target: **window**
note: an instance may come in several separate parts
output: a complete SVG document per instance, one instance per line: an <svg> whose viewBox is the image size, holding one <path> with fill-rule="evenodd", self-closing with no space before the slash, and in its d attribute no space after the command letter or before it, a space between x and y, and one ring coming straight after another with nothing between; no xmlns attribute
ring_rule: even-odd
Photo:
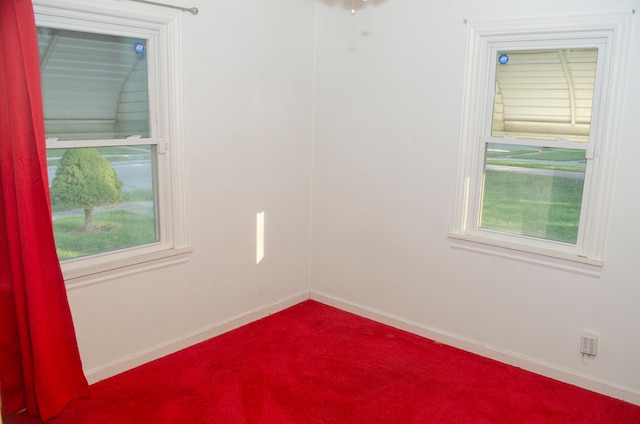
<svg viewBox="0 0 640 424"><path fill-rule="evenodd" d="M588 189L593 167L586 164L593 159L594 146L589 137L599 49L582 47L538 50L518 50L513 48L507 51L496 51L492 78L495 82L490 133L478 139L484 151L479 188L478 228L484 230L506 235L526 236L537 241L557 242L558 247L575 247L584 236L584 226L579 223L584 217L582 203L586 198L583 194Z"/></svg>
<svg viewBox="0 0 640 424"><path fill-rule="evenodd" d="M629 17L619 15L469 24L468 52L457 201L453 231L450 237L454 246L597 275L603 263L607 213L612 180L628 39Z"/></svg>
<svg viewBox="0 0 640 424"><path fill-rule="evenodd" d="M48 166L56 244L64 275L68 282L77 278L89 280L184 260L188 251L185 227L181 121L179 100L180 72L178 41L179 23L175 12L160 14L142 14L139 9L126 10L125 5L102 10L93 7L80 10L78 4L62 6L63 1L34 1L39 45Z"/></svg>

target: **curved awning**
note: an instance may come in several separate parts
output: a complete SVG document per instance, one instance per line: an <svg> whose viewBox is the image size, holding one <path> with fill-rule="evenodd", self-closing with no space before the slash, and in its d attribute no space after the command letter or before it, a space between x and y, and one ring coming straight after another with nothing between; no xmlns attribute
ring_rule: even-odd
<svg viewBox="0 0 640 424"><path fill-rule="evenodd" d="M498 52L498 56L507 54L508 60L504 65L497 61L492 136L507 135L526 138L545 139L567 139L575 141L588 141L593 100L598 50L594 48L583 49L549 50Z"/></svg>
<svg viewBox="0 0 640 424"><path fill-rule="evenodd" d="M38 36L41 66L41 75L46 133L48 138L71 139L106 139L119 138L134 134L148 136L148 89L146 53L134 50L137 42L146 45L146 40L49 28L38 27Z"/></svg>

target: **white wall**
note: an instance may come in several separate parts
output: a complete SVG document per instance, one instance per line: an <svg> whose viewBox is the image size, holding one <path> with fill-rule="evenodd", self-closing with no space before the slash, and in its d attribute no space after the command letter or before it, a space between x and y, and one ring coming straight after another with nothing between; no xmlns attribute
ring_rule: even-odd
<svg viewBox="0 0 640 424"><path fill-rule="evenodd" d="M604 270L599 279L451 248L447 237L452 224L460 130L466 27L463 19L475 20L640 10L640 2L631 0L589 1L464 0L452 2L428 2L420 0L368 0L353 17L343 6L352 2L318 0L316 12L317 49L311 285L316 297L374 316L425 334L527 368L640 403L640 306L640 264L634 242L640 237L638 181L640 94L640 29L635 16L623 120ZM579 352L580 335L584 330L600 334L599 355L585 365Z"/></svg>
<svg viewBox="0 0 640 424"><path fill-rule="evenodd" d="M91 381L102 378L270 311L299 300L308 296L308 271L309 243L314 1L202 0L172 2L200 9L198 16L182 13L184 101L189 238L194 251L187 263L69 290L69 296L84 367ZM266 212L265 259L256 266L256 212Z"/></svg>

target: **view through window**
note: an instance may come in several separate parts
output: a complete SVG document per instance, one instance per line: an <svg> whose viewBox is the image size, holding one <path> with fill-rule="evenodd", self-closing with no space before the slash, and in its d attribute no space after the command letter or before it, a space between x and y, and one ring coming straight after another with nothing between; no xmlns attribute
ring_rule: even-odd
<svg viewBox="0 0 640 424"><path fill-rule="evenodd" d="M43 27L38 27L42 87L47 145L47 159L52 205L55 237L59 258L63 260L119 250L154 243L160 240L157 186L157 138L150 138L152 134L148 68L148 41L141 39Z"/></svg>
<svg viewBox="0 0 640 424"><path fill-rule="evenodd" d="M495 87L490 136L482 139L484 154L484 177L478 227L483 229L573 244L578 241L589 148L589 138L598 53L597 47L576 49L558 49L498 51L495 56Z"/></svg>

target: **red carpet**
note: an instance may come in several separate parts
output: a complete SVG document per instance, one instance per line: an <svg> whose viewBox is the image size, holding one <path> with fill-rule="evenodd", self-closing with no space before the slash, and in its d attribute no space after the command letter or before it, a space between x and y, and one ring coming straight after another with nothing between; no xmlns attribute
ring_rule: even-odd
<svg viewBox="0 0 640 424"><path fill-rule="evenodd" d="M92 399L73 402L62 415L50 423L227 423L344 423L348 424L395 423L492 423L589 423L640 423L640 407L568 385L462 351L311 301L307 301L281 312L177 353L147 364L91 386ZM32 423L34 419L22 414L6 420L6 424Z"/></svg>

